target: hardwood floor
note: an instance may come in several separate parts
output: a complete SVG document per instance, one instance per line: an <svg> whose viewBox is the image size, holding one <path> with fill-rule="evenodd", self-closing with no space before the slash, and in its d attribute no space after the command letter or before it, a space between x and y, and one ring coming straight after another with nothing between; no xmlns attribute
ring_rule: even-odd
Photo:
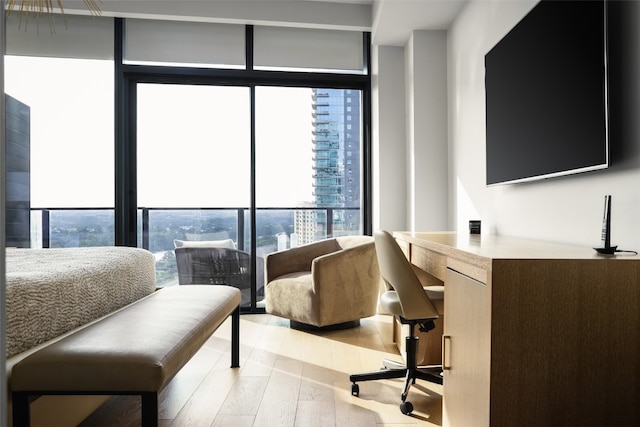
<svg viewBox="0 0 640 427"><path fill-rule="evenodd" d="M230 321L225 322L204 346L178 374L161 393L159 405L161 427L246 426L442 426L442 386L420 381L412 387L408 399L415 407L412 416L404 416L399 409L402 380L373 381L360 383L360 397L351 396L348 374L378 369L384 357L402 361L393 341L391 316L380 315L362 320L360 327L341 331L313 333L290 329L287 320L265 314L261 315L242 315L241 320L241 368L230 369ZM138 397L118 396L110 399L83 423L80 427L140 426Z"/></svg>

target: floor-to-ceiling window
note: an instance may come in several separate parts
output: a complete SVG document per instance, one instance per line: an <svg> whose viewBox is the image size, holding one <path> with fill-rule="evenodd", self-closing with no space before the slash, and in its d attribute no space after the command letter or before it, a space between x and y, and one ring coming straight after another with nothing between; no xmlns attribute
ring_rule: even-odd
<svg viewBox="0 0 640 427"><path fill-rule="evenodd" d="M108 18L69 17L68 29L62 33L53 33L31 26L27 32L17 16L11 14L7 23L7 55L5 59L5 92L12 98L11 115L7 122L13 146L19 146L20 150L12 162L12 174L18 175L15 181L23 184L22 190L27 196L26 203L21 205L32 212L28 217L20 216L21 220L30 222L22 230L27 230L30 243L25 246L40 247L101 246L114 244L114 192L113 179L114 163L113 30L113 20ZM43 223L50 226L43 234Z"/></svg>
<svg viewBox="0 0 640 427"><path fill-rule="evenodd" d="M259 250L266 253L308 243L332 236L362 234L364 225L361 203L361 177L360 173L362 142L361 91L349 89L271 87L257 87L256 92L256 204L258 208L258 218L274 216L279 207L286 227L273 222L272 236L261 236Z"/></svg>
<svg viewBox="0 0 640 427"><path fill-rule="evenodd" d="M86 17L70 17L69 28L79 30L63 34L64 49L53 48L41 39L53 35L17 32L7 60L7 92L25 100L31 111L30 186L32 246L136 245L151 250L156 256L158 285L167 286L178 284L173 250L176 240L232 240L238 249L252 254L252 291L242 307L248 311L260 310L263 293L263 258L271 252L331 236L370 233L369 174L369 116L368 35L357 32L150 20L100 18L109 41L100 40L100 49L86 48L87 42L97 42ZM86 52L107 51L96 58Z"/></svg>
<svg viewBox="0 0 640 427"><path fill-rule="evenodd" d="M134 201L123 197L116 205L116 239L119 244L137 244L155 251L166 285L174 283L171 239L219 241L230 237L238 248L251 254L253 271L251 299L242 303L243 310L259 310L264 293L264 258L271 252L333 236L370 232L368 160L369 78L367 74L368 34L353 32L200 23L196 25L164 21L119 20L115 30L121 29L122 63L117 77L120 87L117 103L127 110L117 132L116 149L125 154L117 168L138 178L122 181L118 194L137 194ZM164 202L144 203L143 179L176 175L176 181L162 189L160 177L151 185ZM195 99L163 95L144 108L150 87L161 93L195 90ZM146 173L156 148L179 154L169 154L152 175ZM135 235L125 229L135 208L138 227ZM179 170L193 153L198 153L185 176ZM165 145L154 141L166 126L173 128L164 135ZM189 177L195 178L188 190L177 187ZM180 132L175 117L183 117L184 132ZM215 128L223 123L236 132ZM138 156L135 165L127 162L133 155ZM226 112L217 112L216 108L227 105ZM153 108L165 110L154 117ZM236 105L247 106L247 110L237 111ZM198 199L188 199L189 194L198 194Z"/></svg>
<svg viewBox="0 0 640 427"><path fill-rule="evenodd" d="M251 186L250 100L248 87L139 83L136 88L137 194L137 207L141 217L138 223L138 246L146 247L156 255L157 282L161 286L170 286L178 283L174 250L177 241L193 240L202 241L216 241L232 239L240 249L250 248L250 244L243 236L244 228L238 229L250 204ZM248 305L250 299L247 293L243 301Z"/></svg>

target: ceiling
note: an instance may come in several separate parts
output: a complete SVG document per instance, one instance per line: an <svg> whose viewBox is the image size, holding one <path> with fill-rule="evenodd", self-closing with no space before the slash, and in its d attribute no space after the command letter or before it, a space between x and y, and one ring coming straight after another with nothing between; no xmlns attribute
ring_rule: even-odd
<svg viewBox="0 0 640 427"><path fill-rule="evenodd" d="M349 29L357 31L372 31L372 43L379 45L404 46L413 30L444 30L448 28L461 10L471 0L104 0L98 3L103 15L140 18L236 23L263 25L303 26L313 28ZM88 14L85 0L64 0L66 12ZM33 0L19 0L24 2Z"/></svg>
<svg viewBox="0 0 640 427"><path fill-rule="evenodd" d="M404 46L413 30L440 30L447 29L461 10L469 0L371 0L372 8L372 40L374 44L383 45ZM351 2L359 0L342 0L346 2Z"/></svg>

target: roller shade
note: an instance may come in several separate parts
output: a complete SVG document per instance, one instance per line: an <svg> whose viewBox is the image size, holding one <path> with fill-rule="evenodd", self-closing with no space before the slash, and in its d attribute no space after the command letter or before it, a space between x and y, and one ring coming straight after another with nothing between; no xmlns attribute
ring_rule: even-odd
<svg viewBox="0 0 640 427"><path fill-rule="evenodd" d="M254 29L254 68L259 69L267 69L282 68L335 71L358 73L363 73L363 36L362 32L315 29L257 26Z"/></svg>
<svg viewBox="0 0 640 427"><path fill-rule="evenodd" d="M127 19L125 23L125 63L150 63L184 65L213 66L225 68L244 68L245 62L245 27L240 25L188 22Z"/></svg>
<svg viewBox="0 0 640 427"><path fill-rule="evenodd" d="M62 15L54 15L55 32L51 32L48 16L44 15L39 17L33 13L29 14L28 21L24 15L21 23L18 12L13 12L6 20L6 55L94 59L113 60L113 33L114 29L113 18L78 15L67 15L67 26Z"/></svg>

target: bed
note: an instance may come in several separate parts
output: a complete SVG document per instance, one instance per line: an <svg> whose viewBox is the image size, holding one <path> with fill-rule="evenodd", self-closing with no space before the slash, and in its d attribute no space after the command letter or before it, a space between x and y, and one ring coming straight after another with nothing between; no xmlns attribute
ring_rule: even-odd
<svg viewBox="0 0 640 427"><path fill-rule="evenodd" d="M116 310L155 291L155 263L153 255L147 250L128 247L87 247L81 248L24 249L6 248L6 318L7 358L16 355Z"/></svg>

